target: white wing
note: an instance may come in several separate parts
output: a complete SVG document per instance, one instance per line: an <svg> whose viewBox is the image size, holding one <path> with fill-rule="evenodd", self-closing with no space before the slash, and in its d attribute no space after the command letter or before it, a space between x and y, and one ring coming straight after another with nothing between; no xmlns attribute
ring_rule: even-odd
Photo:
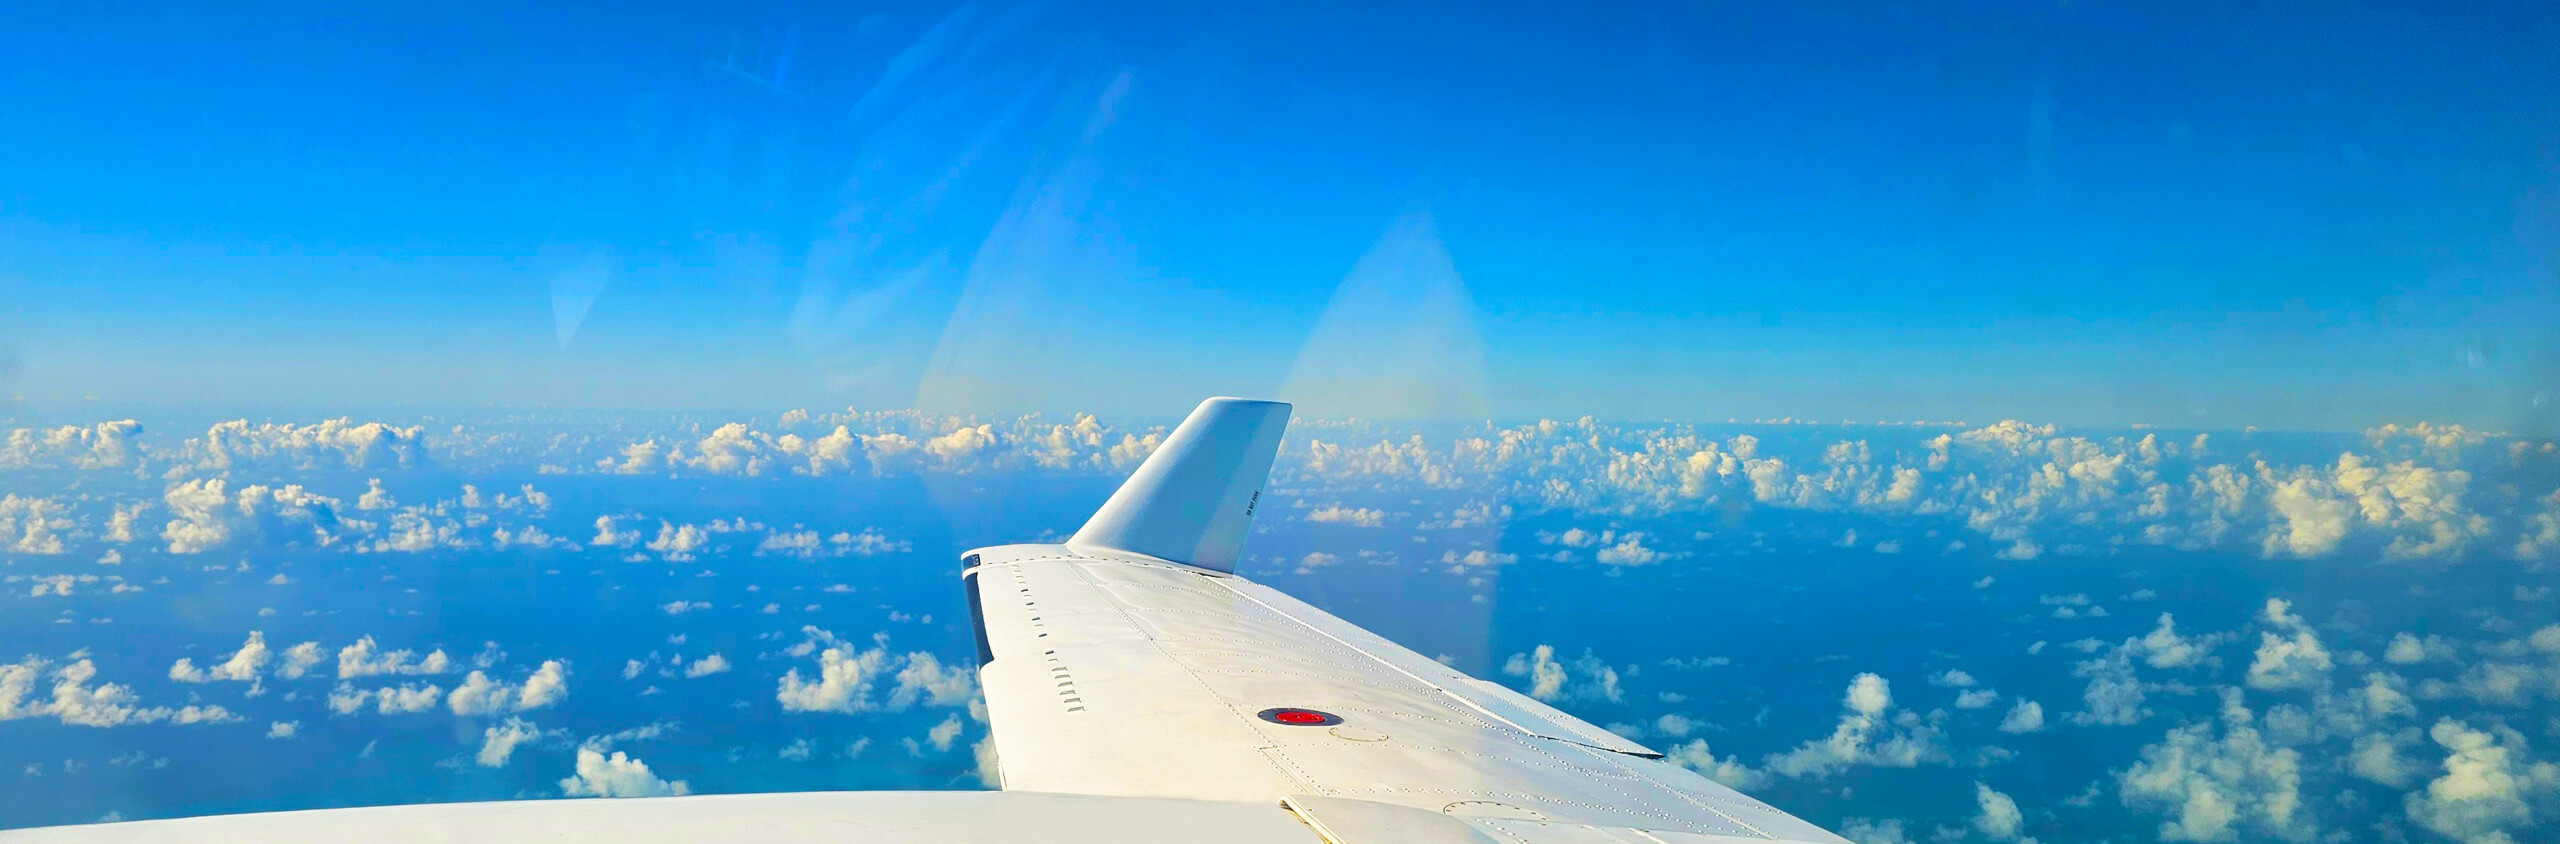
<svg viewBox="0 0 2560 844"><path fill-rule="evenodd" d="M273 844L277 842L364 842L368 844L451 844L455 842L611 842L615 844L674 844L678 842L751 842L757 844L1010 844L1051 841L1060 844L1185 844L1212 841L1246 844L1307 844L1315 840L1304 825L1273 807L1177 800L1150 800L992 792L811 792L634 799L549 800L419 805L264 813L0 831L0 840L14 844Z"/></svg>
<svg viewBox="0 0 2560 844"><path fill-rule="evenodd" d="M1834 835L1660 758L1660 754L1493 683L1477 680L1278 592L1223 571L1097 543L1091 524L1067 545L1013 545L973 550L963 575L979 625L982 679L1004 788L1012 790L1287 805L1339 844L1410 840L1416 829L1440 828L1451 840L1580 841L1712 840L1684 836L1838 842ZM1189 478L1186 484L1152 483L1148 495L1115 494L1103 514L1149 521L1165 534L1183 537L1186 516L1202 528L1244 530L1227 516L1265 480L1196 471L1190 461L1267 466L1270 458L1238 460L1238 449L1276 447L1274 416L1285 421L1286 405L1219 399L1203 405L1132 478Z"/></svg>

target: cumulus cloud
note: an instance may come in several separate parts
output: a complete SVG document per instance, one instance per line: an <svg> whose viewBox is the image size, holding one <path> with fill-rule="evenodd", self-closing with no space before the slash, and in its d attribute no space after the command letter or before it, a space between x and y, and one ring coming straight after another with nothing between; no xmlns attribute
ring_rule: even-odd
<svg viewBox="0 0 2560 844"><path fill-rule="evenodd" d="M299 679L324 660L323 651L317 641L298 643L287 649L276 671L277 676L287 679Z"/></svg>
<svg viewBox="0 0 2560 844"><path fill-rule="evenodd" d="M2384 657L2386 662L2396 665L2413 665L2436 661L2451 660L2455 655L2454 645L2441 636L2433 635L2422 637L2403 632L2395 635L2386 646Z"/></svg>
<svg viewBox="0 0 2560 844"><path fill-rule="evenodd" d="M558 781L563 794L569 797L649 797L678 796L691 793L686 780L668 781L657 776L641 760L629 757L622 751L613 751L609 755L591 746L581 746L576 753L574 775Z"/></svg>
<svg viewBox="0 0 2560 844"><path fill-rule="evenodd" d="M2326 674L2332 666L2331 657L2311 627L2299 617L2290 613L2290 604L2284 600L2269 598L2262 614L2263 621L2276 629L2261 633L2261 643L2247 672L2247 682L2253 688L2272 690L2302 688L2310 685Z"/></svg>
<svg viewBox="0 0 2560 844"><path fill-rule="evenodd" d="M594 523L597 533L587 544L599 547L629 547L638 543L640 535L637 530L625 529L617 525L616 518L609 516L599 516Z"/></svg>
<svg viewBox="0 0 2560 844"><path fill-rule="evenodd" d="M1744 764L1738 756L1717 757L1704 739L1693 739L1681 744L1674 745L1665 752L1665 761L1694 771L1714 781L1739 790L1750 791L1765 787L1770 779L1768 772Z"/></svg>
<svg viewBox="0 0 2560 844"><path fill-rule="evenodd" d="M2226 637L2213 634L2192 637L2181 635L2177 629L2172 614L2164 612L2159 615L2154 630L2129 645L2137 645L2145 663L2155 668L2182 668L2205 664L2212 656L2212 652Z"/></svg>
<svg viewBox="0 0 2560 844"><path fill-rule="evenodd" d="M2041 731L2045 725L2045 719L2041 705L2035 701L2022 699L2014 703L1998 727L2001 732L2016 734L2031 733Z"/></svg>
<svg viewBox="0 0 2560 844"><path fill-rule="evenodd" d="M135 465L139 457L136 439L144 430L138 422L128 419L96 423L90 426L67 425L44 429L14 428L0 445L0 470L61 468L89 470L119 468Z"/></svg>
<svg viewBox="0 0 2560 844"><path fill-rule="evenodd" d="M440 648L422 657L407 649L381 651L374 637L367 634L337 653L337 677L342 680L385 675L415 675L438 674L450 670L452 662Z"/></svg>
<svg viewBox="0 0 2560 844"><path fill-rule="evenodd" d="M314 493L295 483L276 487L252 483L232 490L223 479L213 478L173 483L165 491L162 498L174 517L161 532L169 552L183 554L200 553L240 539L331 548L351 533L371 528L365 523L342 520L338 514L343 504L337 499Z"/></svg>
<svg viewBox="0 0 2560 844"><path fill-rule="evenodd" d="M817 531L803 529L771 532L758 544L757 553L786 555L806 559L814 559L825 556L872 556L890 553L903 553L912 549L912 542L892 539L875 527L867 527L858 532L837 532L823 539Z"/></svg>
<svg viewBox="0 0 2560 844"><path fill-rule="evenodd" d="M1854 677L1843 698L1844 714L1829 737L1809 741L1790 751L1769 756L1763 763L1769 771L1793 778L1825 778L1852 766L1908 767L1947 760L1943 733L1931 718L1907 710L1893 711L1889 684L1877 674L1867 673Z"/></svg>
<svg viewBox="0 0 2560 844"><path fill-rule="evenodd" d="M62 503L48 498L0 494L0 549L23 554L61 554L66 547L60 533L73 529L77 523L65 516L67 510Z"/></svg>
<svg viewBox="0 0 2560 844"><path fill-rule="evenodd" d="M2017 840L2023 822L2023 816L2015 801L2008 795L1992 789L1986 783L1976 782L1976 793L1978 812L1972 820L1974 828L1995 841Z"/></svg>
<svg viewBox="0 0 2560 844"><path fill-rule="evenodd" d="M1531 697L1544 701L1591 700L1622 701L1623 695L1617 670L1598 658L1589 649L1569 663L1557 661L1553 645L1541 644L1528 653L1515 653L1506 662L1502 670L1506 675L1528 678L1530 685L1527 691Z"/></svg>
<svg viewBox="0 0 2560 844"><path fill-rule="evenodd" d="M1313 510L1304 517L1308 522L1342 524L1359 527L1382 527L1386 516L1384 511L1372 508L1350 508L1337 504Z"/></svg>
<svg viewBox="0 0 2560 844"><path fill-rule="evenodd" d="M891 553L904 553L912 550L912 543L904 540L893 540L874 527L867 527L858 532L839 532L829 537L829 544L841 554L857 556L872 556Z"/></svg>
<svg viewBox="0 0 2560 844"><path fill-rule="evenodd" d="M242 718L219 705L205 705L141 707L138 696L128 686L103 682L91 685L98 672L92 660L81 658L48 672L49 661L31 656L16 663L0 664L0 721L49 716L71 726L111 727L135 723L197 724L236 721ZM54 678L48 696L36 696L36 688L48 673Z"/></svg>
<svg viewBox="0 0 2560 844"><path fill-rule="evenodd" d="M2138 677L2132 663L2133 649L2119 647L2103 657L2077 662L2072 673L2088 681L2083 692L2084 709L2064 716L2073 723L2084 725L2129 725L2148 717L2146 684Z"/></svg>
<svg viewBox="0 0 2560 844"><path fill-rule="evenodd" d="M697 678L725 672L731 670L731 663L719 653L713 653L687 664L682 674L688 678Z"/></svg>
<svg viewBox="0 0 2560 844"><path fill-rule="evenodd" d="M976 692L974 671L960 666L943 667L935 655L929 652L915 652L906 656L904 665L897 670L893 687L888 698L887 707L892 711L902 710L922 701L934 706L957 706L967 704Z"/></svg>
<svg viewBox="0 0 2560 844"><path fill-rule="evenodd" d="M1856 844L1914 844L1901 819L1872 819L1855 817L1844 820L1837 833Z"/></svg>
<svg viewBox="0 0 2560 844"><path fill-rule="evenodd" d="M776 697L786 711L855 713L876 709L903 710L921 702L936 706L963 706L975 697L975 681L972 671L956 666L945 668L930 651L893 655L887 649L887 634L875 634L871 648L861 648L815 626L803 626L804 640L786 652L795 657L817 656L816 675L804 677L799 667L789 668L779 682ZM884 701L876 693L885 681L890 687Z"/></svg>
<svg viewBox="0 0 2560 844"><path fill-rule="evenodd" d="M413 714L432 710L445 700L444 690L439 686L429 683L411 683L393 687L365 690L342 684L332 690L327 700L328 707L337 715L354 715L369 704L382 714Z"/></svg>
<svg viewBox="0 0 2560 844"><path fill-rule="evenodd" d="M1438 561L1454 570L1492 566L1506 565L1517 561L1518 557L1514 554L1488 551L1483 549L1475 549L1462 553L1453 550L1445 551Z"/></svg>
<svg viewBox="0 0 2560 844"><path fill-rule="evenodd" d="M645 545L646 549L660 554L663 559L673 562L691 561L696 558L696 553L709 543L709 534L703 527L691 524L675 525L662 521L656 536Z"/></svg>
<svg viewBox="0 0 2560 844"><path fill-rule="evenodd" d="M212 424L201 438L188 440L180 458L202 469L226 470L253 465L270 465L287 468L312 469L335 464L354 469L385 465L410 466L424 457L421 426L400 427L378 422L357 423L346 417L305 425L270 423L253 424L241 419Z"/></svg>
<svg viewBox="0 0 2560 844"><path fill-rule="evenodd" d="M447 696L447 705L456 715L471 716L532 710L554 704L566 695L565 664L558 660L547 660L519 686L496 682L480 670L473 670Z"/></svg>
<svg viewBox="0 0 2560 844"><path fill-rule="evenodd" d="M380 478L372 478L367 481L367 490L359 496L357 504L359 510L367 511L392 509L397 506L397 502L383 485Z"/></svg>
<svg viewBox="0 0 2560 844"><path fill-rule="evenodd" d="M937 752L946 752L950 750L963 730L963 725L958 715L954 714L928 730L925 745L931 746ZM908 749L913 754L920 755L921 747L912 739L907 739Z"/></svg>
<svg viewBox="0 0 2560 844"><path fill-rule="evenodd" d="M483 729L483 743L474 758L479 766L495 768L505 766L519 745L543 740L546 734L531 723L520 718L510 718L499 724Z"/></svg>
<svg viewBox="0 0 2560 844"><path fill-rule="evenodd" d="M625 445L615 455L592 462L599 471L619 473L680 472L745 476L785 473L819 476L840 474L921 471L968 473L1004 470L1050 470L1126 472L1162 442L1162 430L1115 432L1084 413L1063 426L1034 415L993 422L909 411L824 415L836 424L830 433L813 437L759 430L749 422L729 422L694 440L652 437Z"/></svg>
<svg viewBox="0 0 2560 844"><path fill-rule="evenodd" d="M1945 518L1993 541L2002 558L2032 561L2056 549L2139 543L2184 549L2243 548L2274 556L2324 557L2365 541L2390 558L2451 558L2469 554L2497 529L2499 520L2479 511L2458 453L2378 451L2321 463L2215 462L2203 436L2189 443L2164 441L2153 433L2101 438L2061 435L2051 426L2011 421L1913 443L1842 440L1786 455L1750 434L1714 440L1687 426L1632 428L1543 420L1531 425L1475 429L1442 444L1309 420L1277 469L1279 479L1316 488L1354 489L1391 481L1426 487L1510 492L1556 509L1633 514L1752 505L1786 510ZM2087 541L2056 544L2055 535L2079 535ZM1540 536L1559 546L1568 532Z"/></svg>
<svg viewBox="0 0 2560 844"><path fill-rule="evenodd" d="M1597 550L1595 557L1600 563L1617 566L1638 566L1650 564L1665 559L1668 555L1643 544L1644 534L1639 532L1629 532L1620 537L1619 541Z"/></svg>
<svg viewBox="0 0 2560 844"><path fill-rule="evenodd" d="M270 654L260 631L251 631L242 646L215 665L202 669L195 667L191 659L181 658L174 663L168 673L169 679L180 682L199 683L214 681L252 682L256 680L269 660Z"/></svg>
<svg viewBox="0 0 2560 844"><path fill-rule="evenodd" d="M2227 688L2225 711L2221 723L2198 723L2172 729L2163 739L2140 750L2140 759L2117 776L2119 796L2128 807L2159 809L2166 814L2157 831L2163 841L2221 842L2238 840L2245 833L2289 841L2308 841L2318 830L2302 801L2302 758L2294 748L2274 746L2251 723L2251 713L2239 704L2240 690Z"/></svg>
<svg viewBox="0 0 2560 844"><path fill-rule="evenodd" d="M2560 764L2528 762L2522 751L2526 741L2521 734L2501 726L2479 731L2460 720L2442 719L2429 729L2428 736L2448 753L2443 762L2443 775L2431 780L2423 791L2405 795L2405 810L2409 818L2425 828L2467 844L2508 844L2514 840L2510 832L2534 822L2533 798L2560 789Z"/></svg>

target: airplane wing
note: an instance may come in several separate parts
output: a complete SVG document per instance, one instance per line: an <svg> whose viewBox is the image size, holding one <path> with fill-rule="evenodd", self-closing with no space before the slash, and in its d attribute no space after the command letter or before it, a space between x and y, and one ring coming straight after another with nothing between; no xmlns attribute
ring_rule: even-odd
<svg viewBox="0 0 2560 844"><path fill-rule="evenodd" d="M1737 844L1776 841L1846 844L1842 838L1662 759L1660 754L1497 684L1475 679L1233 572L1289 414L1287 404L1220 398L1204 402L1073 537L1063 544L997 546L968 552L961 575L972 614L1002 792L846 792L428 805L257 814L0 832L0 844L341 839L670 842L751 836L767 842L1219 842L1315 844Z"/></svg>
<svg viewBox="0 0 2560 844"><path fill-rule="evenodd" d="M1767 840L1837 842L1843 839L1660 758L1661 754L1498 685L1473 678L1230 571L1290 409L1279 403L1212 398L1192 414L1083 530L1062 545L1012 545L978 549L965 556L963 577L978 624L980 669L1003 787L1009 790L1284 805L1336 844L1425 840L1546 842Z"/></svg>

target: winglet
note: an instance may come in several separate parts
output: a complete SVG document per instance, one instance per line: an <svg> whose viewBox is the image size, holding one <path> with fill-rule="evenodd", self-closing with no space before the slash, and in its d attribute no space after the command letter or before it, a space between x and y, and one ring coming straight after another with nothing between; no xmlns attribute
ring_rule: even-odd
<svg viewBox="0 0 2560 844"><path fill-rule="evenodd" d="M1292 408L1286 403L1220 397L1208 399L1196 408L1067 543L1127 551L1219 571L1233 571Z"/></svg>

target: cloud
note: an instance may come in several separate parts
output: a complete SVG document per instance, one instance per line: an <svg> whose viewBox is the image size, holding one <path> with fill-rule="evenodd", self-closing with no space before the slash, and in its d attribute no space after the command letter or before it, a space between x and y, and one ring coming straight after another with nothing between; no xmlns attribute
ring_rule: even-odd
<svg viewBox="0 0 2560 844"><path fill-rule="evenodd" d="M556 703L566 695L565 664L558 660L547 660L519 686L496 683L481 670L473 670L447 696L447 706L457 715L466 716L487 715L510 711L520 712L545 707Z"/></svg>
<svg viewBox="0 0 2560 844"><path fill-rule="evenodd" d="M1556 545L1572 548L1587 548L1604 541L1601 534L1596 534L1577 527L1560 532L1537 531L1536 538L1541 544Z"/></svg>
<svg viewBox="0 0 2560 844"><path fill-rule="evenodd" d="M922 700L934 706L956 706L966 704L976 692L975 671L958 666L943 668L931 652L915 652L906 656L905 663L896 673L894 686L888 698L887 708L892 711L903 710Z"/></svg>
<svg viewBox="0 0 2560 844"><path fill-rule="evenodd" d="M2147 697L2146 686L2137 676L2132 664L2133 648L2119 647L2103 657L2076 663L2072 674L2089 680L2083 691L2084 709L2064 716L2073 723L2084 725L2129 725L2148 717L2151 711L2144 706Z"/></svg>
<svg viewBox="0 0 2560 844"><path fill-rule="evenodd" d="M708 545L709 535L702 527L690 524L674 525L662 521L657 536L645 545L646 549L660 554L663 559L673 562L691 561L696 558L696 552Z"/></svg>
<svg viewBox="0 0 2560 844"><path fill-rule="evenodd" d="M831 535L828 541L840 555L869 556L891 553L904 553L912 550L912 543L902 540L892 540L877 528L867 527L859 532L841 532Z"/></svg>
<svg viewBox="0 0 2560 844"><path fill-rule="evenodd" d="M1462 554L1454 550L1445 551L1437 561L1460 570L1471 568L1504 565L1516 562L1518 558L1516 554L1493 552L1482 549L1475 549Z"/></svg>
<svg viewBox="0 0 2560 844"><path fill-rule="evenodd" d="M89 684L98 675L94 662L83 657L50 672L54 679L49 698L33 696L49 662L31 656L16 663L0 664L0 721L49 716L71 726L110 727L133 723L193 724L238 721L241 717L218 705L191 705L183 707L146 707L139 705L139 697L128 687L113 683Z"/></svg>
<svg viewBox="0 0 2560 844"><path fill-rule="evenodd" d="M255 682L271 656L260 631L251 631L243 645L220 662L206 669L197 669L191 659L181 658L174 663L168 673L169 679L180 682L198 683L217 681Z"/></svg>
<svg viewBox="0 0 2560 844"><path fill-rule="evenodd" d="M470 547L472 543L462 537L463 525L451 519L439 520L432 518L424 508L410 507L392 515L385 535L373 541L370 547L372 551L418 553L441 549Z"/></svg>
<svg viewBox="0 0 2560 844"><path fill-rule="evenodd" d="M640 534L637 530L626 530L617 526L615 518L610 516L600 516L594 522L597 532L588 544L599 547L629 547L638 543Z"/></svg>
<svg viewBox="0 0 2560 844"><path fill-rule="evenodd" d="M443 673L451 668L451 661L440 648L421 658L408 649L381 652L375 638L367 634L337 653L337 677L342 680L385 675L422 675Z"/></svg>
<svg viewBox="0 0 2560 844"><path fill-rule="evenodd" d="M163 500L175 517L163 527L162 536L170 553L185 554L199 553L227 544L236 536L251 536L291 542L306 538L316 546L329 547L341 537L338 500L310 493L298 484L275 488L262 485L243 486L234 494L219 477L174 483L165 490Z"/></svg>
<svg viewBox="0 0 2560 844"><path fill-rule="evenodd" d="M137 421L128 419L96 423L90 426L68 425L45 429L14 428L0 445L0 470L48 469L52 468L89 470L119 468L135 465L139 456L135 440L144 430Z"/></svg>
<svg viewBox="0 0 2560 844"><path fill-rule="evenodd" d="M0 496L0 549L23 554L61 554L66 548L60 533L74 528L77 523L63 516L67 509L60 502L46 498L6 494Z"/></svg>
<svg viewBox="0 0 2560 844"><path fill-rule="evenodd" d="M688 678L697 678L730 671L732 666L729 661L719 653L712 653L687 665L682 673Z"/></svg>
<svg viewBox="0 0 2560 844"><path fill-rule="evenodd" d="M2467 490L2472 477L2454 452L2348 454L2328 463L2215 462L2202 436L2190 444L2163 441L2155 433L2101 438L2059 435L2053 427L2009 421L1913 444L1844 439L1789 455L1749 434L1713 440L1689 426L1628 427L1544 420L1524 426L1477 428L1439 445L1369 427L1304 423L1304 451L1291 447L1274 477L1311 488L1374 488L1386 482L1484 492L1507 491L1552 508L1619 515L1727 508L1739 503L1786 510L1945 518L1994 542L2005 559L2040 560L2049 550L2137 544L2196 550L2233 547L2274 556L2323 557L2366 543L2393 559L2452 558L2471 553L2501 525L2496 513L2479 512ZM2534 555L2530 514L2518 511L2512 521L2527 527L2518 547ZM1558 545L1565 534L1546 534L1540 540ZM2551 530L2560 542L2560 515Z"/></svg>
<svg viewBox="0 0 2560 844"><path fill-rule="evenodd" d="M887 652L887 634L875 634L871 648L859 648L832 633L812 626L803 626L804 641L787 652L794 657L818 656L816 676L804 678L797 666L786 671L778 685L776 697L786 711L857 713L882 708L898 712L921 702L935 706L960 706L975 698L974 671L956 666L945 668L931 652L914 652L899 656ZM875 692L884 680L891 685L885 701L875 699Z"/></svg>
<svg viewBox="0 0 2560 844"><path fill-rule="evenodd" d="M1605 700L1618 703L1623 697L1617 671L1588 650L1569 665L1556 660L1553 645L1540 644L1529 653L1515 653L1506 662L1502 670L1506 675L1530 678L1529 696L1544 701L1579 700Z"/></svg>
<svg viewBox="0 0 2560 844"><path fill-rule="evenodd" d="M2269 598L2265 606L2262 619L2278 630L2261 633L2261 643L2247 672L2247 684L2253 688L2271 690L2302 688L2310 685L2326 674L2332 666L2331 657L2309 625L2289 611L2290 604L2284 600Z"/></svg>
<svg viewBox="0 0 2560 844"><path fill-rule="evenodd" d="M1665 761L1691 770L1729 787L1745 791L1752 791L1766 786L1771 779L1768 773L1741 762L1738 756L1716 757L1704 739L1693 739L1687 742L1671 746L1665 753Z"/></svg>
<svg viewBox="0 0 2560 844"><path fill-rule="evenodd" d="M624 752L614 751L609 756L593 747L583 746L577 750L574 775L558 782L566 797L649 797L678 796L691 793L687 781L670 781L659 778L640 760L628 757Z"/></svg>
<svg viewBox="0 0 2560 844"><path fill-rule="evenodd" d="M1310 511L1305 517L1307 522L1344 524L1357 527L1382 527L1386 515L1384 511L1372 508L1347 508L1337 504Z"/></svg>
<svg viewBox="0 0 2560 844"><path fill-rule="evenodd" d="M2035 701L2022 699L2015 702L1998 727L2001 732L2015 734L2031 733L2041 731L2045 725L2045 719L2041 705Z"/></svg>
<svg viewBox="0 0 2560 844"><path fill-rule="evenodd" d="M323 651L317 641L300 643L288 648L276 671L277 676L287 679L299 679L323 660Z"/></svg>
<svg viewBox="0 0 2560 844"><path fill-rule="evenodd" d="M1972 822L1975 829L1996 841L2017 840L2023 821L2023 817L2016 803L2010 796L1992 789L1987 784L1976 782L1976 797L1979 810Z"/></svg>
<svg viewBox="0 0 2560 844"><path fill-rule="evenodd" d="M268 739L290 739L298 736L300 727L300 721L281 721L272 722L266 734Z"/></svg>
<svg viewBox="0 0 2560 844"><path fill-rule="evenodd" d="M2118 775L2118 794L2128 807L2158 808L2169 815L2159 826L2158 836L2165 841L2221 842L2239 840L2242 832L2289 841L2309 841L2318 831L2302 801L2302 762L2298 750L2272 745L2249 723L2250 713L2239 705L2240 690L2225 688L2226 712L2219 727L2212 721L2174 728L2160 741L2142 748L2139 760Z"/></svg>
<svg viewBox="0 0 2560 844"><path fill-rule="evenodd" d="M359 496L357 504L359 510L373 511L391 509L398 505L378 477L367 480L367 490Z"/></svg>
<svg viewBox="0 0 2560 844"><path fill-rule="evenodd" d="M2443 763L2444 774L2430 781L2423 791L2404 796L2404 807L2409 818L2425 828L2467 844L2508 844L2514 840L2509 831L2534 823L2532 799L2560 788L2560 765L2527 762L2523 757L2524 736L2510 729L2474 730L2467 723L2449 718L2441 720L2428 730L2428 737L2448 752Z"/></svg>
<svg viewBox="0 0 2560 844"><path fill-rule="evenodd" d="M872 556L889 553L903 553L912 549L912 543L889 538L877 528L867 527L859 532L838 532L821 540L819 533L813 530L773 531L758 545L757 552L787 555L805 559L814 559L824 556Z"/></svg>
<svg viewBox="0 0 2560 844"><path fill-rule="evenodd" d="M550 706L565 697L567 693L564 662L546 659L519 689L514 709L522 711Z"/></svg>
<svg viewBox="0 0 2560 844"><path fill-rule="evenodd" d="M2183 636L2177 631L2172 614L2164 612L2159 615L2155 629L2139 640L2128 644L2137 646L2147 665L2156 668L2182 668L2203 664L2210 659L2212 651L2227 637L2216 634L2194 637Z"/></svg>
<svg viewBox="0 0 2560 844"><path fill-rule="evenodd" d="M1596 552L1596 559L1603 564L1618 566L1638 566L1650 564L1671 556L1641 544L1645 534L1638 532L1630 532L1623 535L1619 541Z"/></svg>
<svg viewBox="0 0 2560 844"><path fill-rule="evenodd" d="M815 531L802 530L790 532L772 532L757 545L756 552L760 554L774 553L806 559L815 559L824 550L819 534Z"/></svg>
<svg viewBox="0 0 2560 844"><path fill-rule="evenodd" d="M958 714L952 714L929 730L927 736L927 743L939 752L946 752L951 748L962 731L963 725Z"/></svg>
<svg viewBox="0 0 2560 844"><path fill-rule="evenodd" d="M1914 844L1905 829L1904 821L1897 819L1847 818L1841 825L1838 831L1841 836L1857 844Z"/></svg>
<svg viewBox="0 0 2560 844"><path fill-rule="evenodd" d="M483 742L474 759L479 766L494 768L505 766L519 745L542 740L547 736L533 724L520 718L511 718L483 730Z"/></svg>
<svg viewBox="0 0 2560 844"><path fill-rule="evenodd" d="M2456 656L2454 646L2441 636L2431 635L2422 638L2403 632L2395 634L2386 647L2384 657L2386 662L2396 665L2413 665L2434 661L2450 660Z"/></svg>
<svg viewBox="0 0 2560 844"><path fill-rule="evenodd" d="M253 425L245 420L224 421L210 426L201 438L188 440L180 458L200 469L227 470L255 465L309 470L335 464L355 470L380 465L409 466L418 463L423 456L422 426L398 427L379 422L358 423L344 417L307 425L265 423Z"/></svg>
<svg viewBox="0 0 2560 844"><path fill-rule="evenodd" d="M405 684L373 690L371 696L381 714L409 714L425 712L433 709L446 697L441 687L433 684ZM353 708L360 706L366 695L362 692L352 692L353 705L339 711L343 714L352 714ZM333 691L330 701L333 709L338 707L341 699L340 692L347 689Z"/></svg>
<svg viewBox="0 0 2560 844"><path fill-rule="evenodd" d="M1908 711L1893 711L1889 683L1876 674L1866 673L1854 677L1843 698L1844 713L1830 737L1809 741L1788 752L1768 756L1763 765L1772 772L1792 778L1825 778L1853 766L1910 767L1929 762L1945 762L1944 735L1930 718Z"/></svg>

